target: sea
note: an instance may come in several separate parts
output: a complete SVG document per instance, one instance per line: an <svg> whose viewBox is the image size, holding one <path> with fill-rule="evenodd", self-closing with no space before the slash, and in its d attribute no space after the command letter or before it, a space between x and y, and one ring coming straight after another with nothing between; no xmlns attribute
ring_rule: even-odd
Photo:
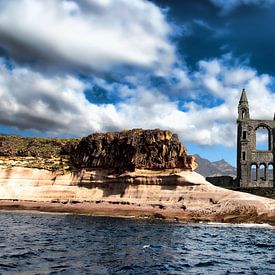
<svg viewBox="0 0 275 275"><path fill-rule="evenodd" d="M52 214L33 212L5 212L0 212L0 274L140 274L275 274L275 227L267 225L235 224L199 224L181 223L152 220L146 220L65 214Z"/></svg>

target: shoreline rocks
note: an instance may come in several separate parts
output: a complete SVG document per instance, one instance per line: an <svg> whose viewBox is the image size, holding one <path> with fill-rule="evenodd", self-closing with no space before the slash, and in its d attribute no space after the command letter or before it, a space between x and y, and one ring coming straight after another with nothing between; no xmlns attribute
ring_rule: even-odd
<svg viewBox="0 0 275 275"><path fill-rule="evenodd" d="M117 216L135 216L133 217L172 219L189 222L198 222L265 223L275 225L275 200L269 199L248 194L229 190L214 186L208 182L201 176L194 172L183 170L179 172L172 169L162 170L151 170L137 169L133 172L126 172L120 175L114 174L108 169L101 169L79 170L69 174L63 175L45 170L15 167L11 169L0 169L0 209L12 210L33 210L49 212L64 212L94 215Z"/></svg>

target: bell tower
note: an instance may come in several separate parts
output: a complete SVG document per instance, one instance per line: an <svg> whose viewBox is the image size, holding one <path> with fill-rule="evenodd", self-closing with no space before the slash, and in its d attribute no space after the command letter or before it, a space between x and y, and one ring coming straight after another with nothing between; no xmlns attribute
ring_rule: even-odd
<svg viewBox="0 0 275 275"><path fill-rule="evenodd" d="M239 102L238 107L238 118L237 123L238 127L237 138L237 179L241 186L247 185L250 180L250 168L248 162L250 152L249 148L249 144L250 136L248 126L250 118L248 101L247 96L245 89L243 89Z"/></svg>
<svg viewBox="0 0 275 275"><path fill-rule="evenodd" d="M242 91L241 97L239 101L238 108L238 119L239 121L243 120L250 119L249 111L249 107L246 92L244 88Z"/></svg>

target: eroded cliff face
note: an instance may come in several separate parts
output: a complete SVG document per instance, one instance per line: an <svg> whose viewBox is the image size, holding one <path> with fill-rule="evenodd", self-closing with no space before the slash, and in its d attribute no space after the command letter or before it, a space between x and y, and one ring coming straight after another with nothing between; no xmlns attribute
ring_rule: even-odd
<svg viewBox="0 0 275 275"><path fill-rule="evenodd" d="M185 170L175 173L174 169L166 170L138 170L118 175L107 169L96 168L87 170L85 169L63 175L45 170L16 167L9 169L0 168L0 209L30 209L42 211L67 212L72 212L112 216L121 215L125 216L173 218L189 221L250 222L267 222L275 225L275 200L265 198L221 188L212 185L197 173Z"/></svg>
<svg viewBox="0 0 275 275"><path fill-rule="evenodd" d="M136 169L169 169L173 168L188 169L195 169L196 165L193 157L188 155L186 149L179 141L178 136L170 131L157 129L151 130L134 129L129 131L116 132L100 133L93 134L86 137L81 140L71 154L72 163L79 168L113 168L120 172L127 171L133 171Z"/></svg>

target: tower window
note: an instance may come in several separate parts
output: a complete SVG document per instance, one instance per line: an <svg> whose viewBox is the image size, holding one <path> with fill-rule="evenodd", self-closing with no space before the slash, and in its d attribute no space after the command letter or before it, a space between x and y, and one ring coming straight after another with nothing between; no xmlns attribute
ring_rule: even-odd
<svg viewBox="0 0 275 275"><path fill-rule="evenodd" d="M246 114L246 111L244 110L242 110L242 119L244 119Z"/></svg>
<svg viewBox="0 0 275 275"><path fill-rule="evenodd" d="M246 155L245 152L242 152L242 160L245 160L246 159Z"/></svg>
<svg viewBox="0 0 275 275"><path fill-rule="evenodd" d="M245 131L243 131L243 139L245 140L247 136L247 132Z"/></svg>

